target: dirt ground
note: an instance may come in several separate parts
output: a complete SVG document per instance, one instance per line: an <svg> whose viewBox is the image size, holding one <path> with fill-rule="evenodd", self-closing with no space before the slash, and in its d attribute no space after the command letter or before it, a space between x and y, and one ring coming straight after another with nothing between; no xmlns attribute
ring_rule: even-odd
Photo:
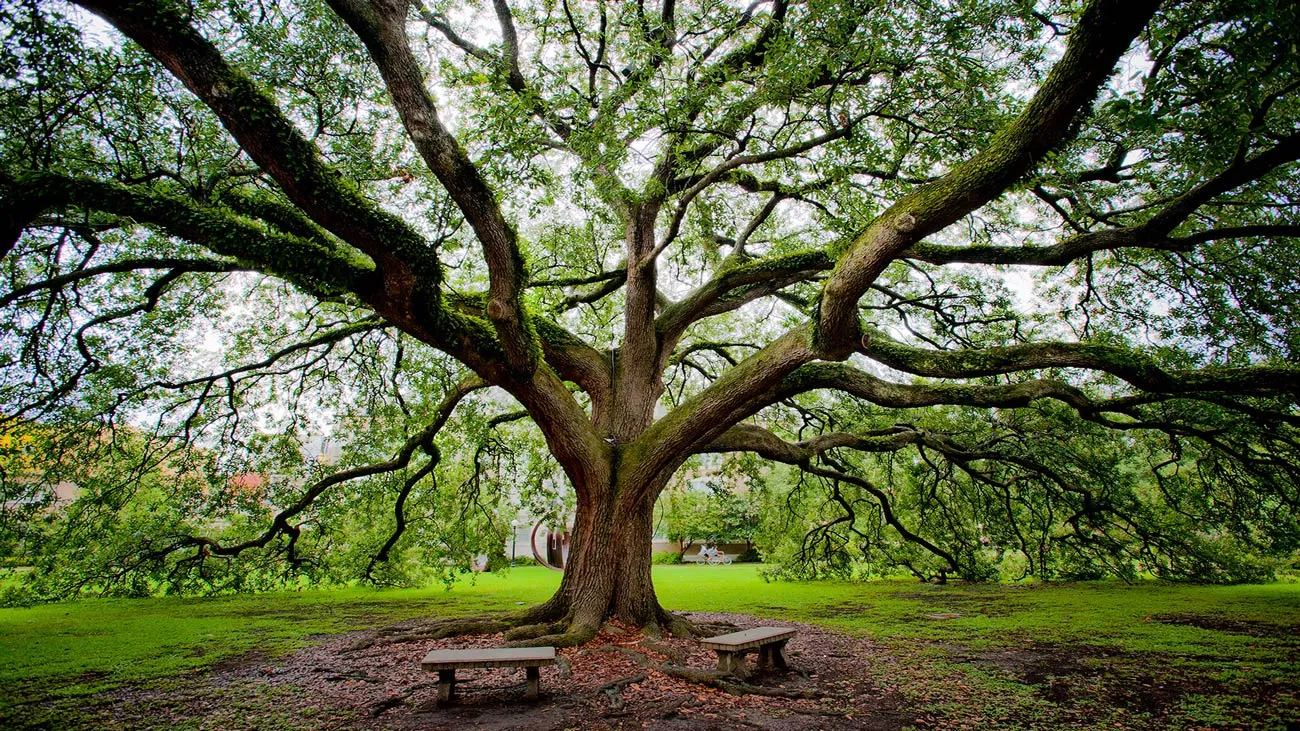
<svg viewBox="0 0 1300 731"><path fill-rule="evenodd" d="M1122 719L1108 728L1146 729L1262 727L1249 723L1210 727L1180 722L1175 709L1191 693L1215 692L1208 677L1152 667L1149 658L1119 656L1114 649L1028 642L1016 647L982 651L958 645L889 646L812 626L733 614L688 613L691 621L736 627L787 626L799 629L786 648L790 670L761 673L750 680L759 692L737 694L679 677L678 669L707 672L715 667L716 657L693 640L652 638L612 625L586 646L559 650L559 664L541 670L541 699L531 703L524 698L524 673L519 669L459 671L457 701L440 707L436 701L436 675L420 670L419 661L431 649L500 646L501 635L480 635L439 640L417 639L422 625L413 623L331 637L287 656L272 658L253 653L165 687L121 690L104 699L94 715L109 726L123 728L228 731L251 729L521 729L527 731L629 729L681 730L942 729L1095 727L1099 714ZM975 688L957 665L986 673L1024 694L1022 700L1007 704L1006 690ZM1247 701L1258 708L1295 688L1260 688ZM1165 616L1156 621L1190 623L1188 616ZM1270 728L1297 729L1285 723Z"/></svg>
<svg viewBox="0 0 1300 731"><path fill-rule="evenodd" d="M313 728L380 729L518 729L526 731L561 729L657 729L661 730L764 729L787 731L827 728L897 730L914 720L897 691L872 685L868 666L885 660L885 652L871 642L803 624L763 620L742 615L692 613L685 616L697 622L728 623L737 627L790 626L800 631L785 647L790 671L769 671L749 678L760 689L804 698L730 693L661 673L638 660L708 671L716 667L716 656L689 639L654 639L610 625L586 646L558 650L559 664L541 670L541 699L527 702L522 669L458 670L456 702L440 707L436 701L436 674L421 671L419 661L431 649L501 646L501 635L479 635L435 641L404 639L401 626L340 636L273 661L254 655L213 667L200 687L124 692L105 713L120 727L166 727L169 715L178 725L202 716L201 729L226 730L293 725L292 716ZM236 699L251 693L293 704L278 721Z"/></svg>

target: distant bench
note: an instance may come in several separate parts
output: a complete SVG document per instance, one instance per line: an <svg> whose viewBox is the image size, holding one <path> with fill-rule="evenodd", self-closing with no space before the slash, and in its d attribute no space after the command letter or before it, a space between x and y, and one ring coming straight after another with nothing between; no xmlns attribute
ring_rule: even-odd
<svg viewBox="0 0 1300 731"><path fill-rule="evenodd" d="M791 628L773 627L760 627L701 640L702 647L716 651L718 658L718 670L723 673L735 675L741 678L747 677L748 673L745 662L745 654L757 650L759 655L758 662L760 668L765 668L772 664L782 670L789 669L782 651L788 640L795 636L797 630Z"/></svg>
<svg viewBox="0 0 1300 731"><path fill-rule="evenodd" d="M455 671L459 669L480 668L525 667L527 682L526 698L536 700L539 695L540 665L556 665L555 647L538 647L533 648L491 648L430 651L421 662L422 670L438 672L438 702L442 703L451 701L455 694Z"/></svg>

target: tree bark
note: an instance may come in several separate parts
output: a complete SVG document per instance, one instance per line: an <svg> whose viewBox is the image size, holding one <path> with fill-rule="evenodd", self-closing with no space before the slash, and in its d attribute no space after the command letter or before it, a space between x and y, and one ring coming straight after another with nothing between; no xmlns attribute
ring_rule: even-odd
<svg viewBox="0 0 1300 731"><path fill-rule="evenodd" d="M591 638L608 618L657 632L673 621L658 603L650 571L654 500L667 477L652 486L611 483L579 496L569 556L560 587L552 598L530 614L541 622L560 622L563 632L523 638L526 644L578 644Z"/></svg>
<svg viewBox="0 0 1300 731"><path fill-rule="evenodd" d="M607 616L639 625L654 618L658 606L651 583L649 567L652 503L646 502L630 511L620 510L608 500L600 500L592 509L578 512L574 543L560 592L570 602L575 623L598 622Z"/></svg>

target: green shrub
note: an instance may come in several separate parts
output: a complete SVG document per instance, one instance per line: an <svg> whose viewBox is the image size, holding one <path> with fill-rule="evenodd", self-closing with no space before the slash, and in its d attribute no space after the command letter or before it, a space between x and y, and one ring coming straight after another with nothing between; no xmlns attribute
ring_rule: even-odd
<svg viewBox="0 0 1300 731"><path fill-rule="evenodd" d="M655 552L652 556L652 563L659 565L678 564L682 563L682 557L680 553L673 551L668 551L664 552Z"/></svg>
<svg viewBox="0 0 1300 731"><path fill-rule="evenodd" d="M761 557L757 549L753 547L751 547L738 555L734 560L739 563L757 563L762 561Z"/></svg>

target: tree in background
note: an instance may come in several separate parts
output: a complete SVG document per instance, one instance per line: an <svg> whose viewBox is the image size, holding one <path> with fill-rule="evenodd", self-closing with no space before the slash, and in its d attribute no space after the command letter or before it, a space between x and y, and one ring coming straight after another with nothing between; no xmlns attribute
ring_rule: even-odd
<svg viewBox="0 0 1300 731"><path fill-rule="evenodd" d="M367 557L357 569L445 539L430 530L493 514L480 489L513 474L494 462L491 432L522 417L535 425L550 457L499 453L526 474L564 475L577 503L571 561L552 600L497 623L516 642L565 645L590 639L605 618L687 632L656 600L649 569L654 500L692 454L752 452L825 482L847 526L866 510L909 548L947 573L976 575L966 549L981 515L1002 513L1001 530L1053 537L1049 549L1115 556L1112 538L1176 566L1179 530L1275 552L1295 547L1300 339L1295 161L1300 155L1300 79L1294 2L1106 0L1045 6L1017 1L908 3L514 2L81 0L70 4L7 0L4 9L0 255L5 281L0 409L6 421L37 422L97 444L129 424L146 435L135 461L143 466L202 453L200 474L283 476L226 527L201 522L213 495L233 497L224 476L206 494L179 483L169 499L193 519L168 521L129 544L137 559L116 575L196 576L238 556L285 560L294 572L341 551ZM383 541L350 535L345 519L388 508ZM91 512L119 515L136 484L124 471ZM339 459L303 459L316 432L336 435ZM1147 470L1142 490L1123 466Z"/></svg>
<svg viewBox="0 0 1300 731"><path fill-rule="evenodd" d="M758 532L762 515L762 494L748 486L743 489L731 489L718 482L710 481L704 490L689 486L682 489L668 489L661 495L658 507L657 530L669 539L680 543L682 557L697 544L752 543Z"/></svg>

